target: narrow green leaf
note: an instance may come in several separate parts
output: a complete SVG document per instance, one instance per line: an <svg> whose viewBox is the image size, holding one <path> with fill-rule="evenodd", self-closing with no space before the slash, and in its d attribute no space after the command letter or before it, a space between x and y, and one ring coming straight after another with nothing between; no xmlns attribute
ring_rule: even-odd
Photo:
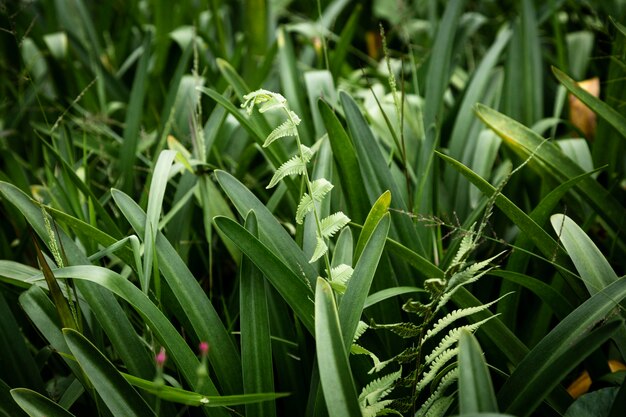
<svg viewBox="0 0 626 417"><path fill-rule="evenodd" d="M59 405L48 398L36 392L26 388L19 388L11 390L11 395L17 404L32 417L74 417L74 415Z"/></svg>
<svg viewBox="0 0 626 417"><path fill-rule="evenodd" d="M341 91L340 99L346 115L346 119L353 142L357 152L359 166L362 178L367 179L365 186L367 194L372 201L386 191L390 191L393 197L393 207L402 211L409 211L408 206L398 185L394 179L380 148L367 122L353 99L345 93ZM408 247L414 250L419 248L421 253L429 253L416 231L419 227L414 224L406 213L399 212L393 218L392 236L398 236L398 240Z"/></svg>
<svg viewBox="0 0 626 417"><path fill-rule="evenodd" d="M218 216L214 220L217 227L236 244L245 255L251 259L290 306L309 331L313 334L314 328L314 308L312 300L313 294L304 277L297 275L263 243L235 221L227 218Z"/></svg>
<svg viewBox="0 0 626 417"><path fill-rule="evenodd" d="M56 270L55 272L58 278L72 278L78 280L90 281L99 285L128 302L141 316L149 327L159 342L166 350L167 354L177 366L184 379L194 388L197 384L197 370L200 364L196 355L189 347L173 325L145 294L133 284L115 272L105 268L94 266L75 266ZM218 391L209 379L207 394L212 395L218 395Z"/></svg>
<svg viewBox="0 0 626 417"><path fill-rule="evenodd" d="M505 279L508 282L516 284L517 287L521 286L528 289L536 295L553 311L557 318L563 319L574 309L570 302L559 292L548 284L536 278L512 271L495 269L489 272L489 275L498 276ZM505 297L499 304L506 300Z"/></svg>
<svg viewBox="0 0 626 417"><path fill-rule="evenodd" d="M144 104L143 105L148 79L148 66L151 56L150 50L151 42L151 32L147 31L142 47L143 51L135 75L124 126L124 141L120 150L120 165L122 188L127 191L131 189L134 176L134 167L139 140L140 126L142 119Z"/></svg>
<svg viewBox="0 0 626 417"><path fill-rule="evenodd" d="M498 194L495 199L496 206L500 208L508 218L512 220L523 232L527 234L547 259L552 259L560 266L568 265L568 261L565 253L561 247L549 234L503 194ZM438 156L460 172L467 178L488 197L492 197L497 192L496 188L468 168L452 158L437 152Z"/></svg>
<svg viewBox="0 0 626 417"><path fill-rule="evenodd" d="M219 352L219 355L210 355L209 359L216 372L217 377L225 393L235 393L241 391L241 366L239 352L212 304L185 263L162 233L158 232L156 238L155 247L159 262L159 268L183 310L198 339L208 342L214 351ZM131 198L115 188L112 192L113 198L124 215L139 237L145 233L146 214Z"/></svg>
<svg viewBox="0 0 626 417"><path fill-rule="evenodd" d="M449 79L451 75L452 65L452 55L455 35L459 27L458 22L464 7L465 1L448 2L448 3L437 29L427 72L424 113L424 126L428 129L432 123L440 124L442 120L442 114L444 93L448 87ZM425 144L426 148L422 152L422 156L431 151L432 144Z"/></svg>
<svg viewBox="0 0 626 417"><path fill-rule="evenodd" d="M44 384L35 361L27 347L25 338L19 329L18 324L3 293L0 291L0 348L2 352L0 356L0 367L3 371L2 378L5 382L12 386L28 387L38 390L43 390Z"/></svg>
<svg viewBox="0 0 626 417"><path fill-rule="evenodd" d="M93 192L91 188L84 183L82 179L78 176L74 170L61 155L56 148L51 145L46 141L42 141L46 148L56 156L65 174L76 188L86 197L93 206L95 212L109 234L116 238L121 238L122 234L118 227L108 212L105 210L100 201Z"/></svg>
<svg viewBox="0 0 626 417"><path fill-rule="evenodd" d="M111 246L119 242L113 237L100 229L89 224L71 215L51 207L46 207L46 212L51 215L54 219L64 224L80 237L84 239L88 239L105 247ZM116 254L129 265L133 265L135 260L132 251L127 245L123 245L119 249Z"/></svg>
<svg viewBox="0 0 626 417"><path fill-rule="evenodd" d="M308 260L300 248L289 234L262 202L244 185L233 176L224 171L216 170L215 175L221 187L232 202L240 216L245 217L250 210L254 211L258 219L259 227L259 239L287 264L293 273L297 275L304 274L311 286L315 283L317 273L313 267L309 265Z"/></svg>
<svg viewBox="0 0 626 417"><path fill-rule="evenodd" d="M164 400L192 406L215 407L230 407L240 405L260 403L266 401L270 401L290 395L283 393L257 393L237 395L221 396L208 396L174 387L158 385L151 381L135 377L134 376L122 373L123 377L132 385L156 396Z"/></svg>
<svg viewBox="0 0 626 417"><path fill-rule="evenodd" d="M338 169L338 176L343 188L351 218L358 223L364 222L367 214L367 208L369 204L355 149L346 132L339 120L327 102L323 100L319 100L318 105L321 116L327 131L334 159Z"/></svg>
<svg viewBox="0 0 626 417"><path fill-rule="evenodd" d="M359 22L360 24L359 18L362 11L362 4L356 4L348 20L343 27L341 32L338 36L338 41L332 49L330 66L330 70L336 78L340 75L342 67L343 67L346 61L346 57L356 30L360 27Z"/></svg>
<svg viewBox="0 0 626 417"><path fill-rule="evenodd" d="M355 385L349 363L345 344L341 341L346 339L342 334L332 288L326 280L320 277L317 282L315 298L315 326L317 358L321 385L328 411L330 417L351 417L361 415Z"/></svg>
<svg viewBox="0 0 626 417"><path fill-rule="evenodd" d="M583 169L561 152L555 144L546 141L535 132L512 119L490 108L477 104L475 110L479 118L500 136L506 145L525 159L531 155L541 164L530 164L533 168L551 176L560 183L584 174ZM604 188L592 178L586 178L575 186L590 206L610 225L618 231L626 229L626 209Z"/></svg>
<svg viewBox="0 0 626 417"><path fill-rule="evenodd" d="M244 394L273 391L274 385L269 317L265 287L265 279L262 274L249 258L245 257L242 260L240 276L240 321L242 365ZM276 408L274 402L269 401L261 403L246 405L246 415L271 416L276 416ZM253 236L257 237L258 231L258 226L255 214L251 210L246 219L245 227Z"/></svg>
<svg viewBox="0 0 626 417"><path fill-rule="evenodd" d="M76 329L78 328L75 318L72 313L69 305L61 289L36 240L37 239L33 239L39 264L42 271L58 314L64 327Z"/></svg>
<svg viewBox="0 0 626 417"><path fill-rule="evenodd" d="M582 88L571 78L566 74L557 68L553 66L551 68L553 73L560 83L592 110L600 117L607 121L612 126L624 137L626 137L626 119L617 111L609 105L594 96Z"/></svg>
<svg viewBox="0 0 626 417"><path fill-rule="evenodd" d="M20 408L13 398L11 392L11 388L0 378L0 414L4 417L28 417L28 415Z"/></svg>
<svg viewBox="0 0 626 417"><path fill-rule="evenodd" d="M153 366L149 356L143 345L136 341L137 335L126 314L112 294L99 286L83 282L76 282L75 284L79 292L85 299L100 325L104 330L120 357L131 372L137 375L146 376L152 372ZM47 241L47 235L40 206L20 190L7 183L0 182L0 193L9 201L18 208L42 240ZM59 228L58 237L63 246L70 265L85 265L90 263L87 257L71 238L65 234L63 230Z"/></svg>
<svg viewBox="0 0 626 417"><path fill-rule="evenodd" d="M378 198L372 207L366 219L358 239L354 256L354 262L357 263L361 255L366 244L369 240L380 220L383 217L388 213L391 201L391 192L386 191Z"/></svg>
<svg viewBox="0 0 626 417"><path fill-rule="evenodd" d="M602 253L587 235L572 219L565 215L561 214L556 214L550 217L551 224L575 266L591 295L595 294L617 280L619 278Z"/></svg>
<svg viewBox="0 0 626 417"><path fill-rule="evenodd" d="M114 416L125 417L139 417L156 416L144 400L132 387L109 360L92 344L81 334L71 329L64 329L63 332L69 348L102 399Z"/></svg>
<svg viewBox="0 0 626 417"><path fill-rule="evenodd" d="M152 173L152 177L148 197L148 203L146 221L144 226L145 232L143 241L144 243L144 255L142 288L144 292L148 292L151 279L154 251L155 244L165 191L169 178L169 172L172 164L177 154L177 151L165 150L160 153L156 164Z"/></svg>
<svg viewBox="0 0 626 417"><path fill-rule="evenodd" d="M501 407L511 414L523 416L529 415L543 399L561 380L558 375L563 377L595 348L595 343L585 343L584 337L592 326L605 318L626 295L626 279L619 279L587 300L562 321L532 349L518 365L498 394L498 401ZM608 329L609 334L602 333L603 341L614 333L620 323L617 322L611 325L604 326L599 330ZM573 347L575 343L578 351ZM567 358L567 362L562 358Z"/></svg>
<svg viewBox="0 0 626 417"><path fill-rule="evenodd" d="M310 121L311 119L306 111L304 92L305 90L302 78L302 72L298 69L298 65L290 35L284 27L279 27L276 34L278 47L278 57L279 73L282 89L291 107L295 113L302 117L303 128L300 131L303 143L309 146L313 143L313 138L310 136L313 131Z"/></svg>
<svg viewBox="0 0 626 417"><path fill-rule="evenodd" d="M383 301L397 296L412 293L421 292L425 292L424 288L401 286L403 287L398 287L388 288L369 295L366 299L364 305L364 309Z"/></svg>
<svg viewBox="0 0 626 417"><path fill-rule="evenodd" d="M353 273L345 293L342 298L339 313L345 348L349 349L354 337L373 279L384 248L386 239L390 226L390 216L388 212L380 218L366 242L361 256L357 262Z"/></svg>
<svg viewBox="0 0 626 417"><path fill-rule="evenodd" d="M483 357L483 353L477 340L470 332L463 330L459 341L459 352L458 356L459 370L459 407L461 415L472 413L497 412L498 408L497 402L490 375L488 369Z"/></svg>

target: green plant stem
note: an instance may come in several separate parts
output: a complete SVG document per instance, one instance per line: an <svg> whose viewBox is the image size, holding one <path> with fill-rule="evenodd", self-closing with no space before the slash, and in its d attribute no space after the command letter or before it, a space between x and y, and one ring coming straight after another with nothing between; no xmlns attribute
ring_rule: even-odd
<svg viewBox="0 0 626 417"><path fill-rule="evenodd" d="M314 199L313 202L313 212L316 224L317 234L323 239L320 217ZM328 247L326 251L323 255L328 274L328 280L332 282L332 277L330 260L328 254ZM304 174L306 181L307 189L312 200L313 198L313 192L312 185L307 169ZM302 149L302 145L299 133L296 126L296 140L300 156L304 161L304 154ZM288 108L284 107L283 108L292 124L295 126L297 125L296 121L293 118L291 113Z"/></svg>

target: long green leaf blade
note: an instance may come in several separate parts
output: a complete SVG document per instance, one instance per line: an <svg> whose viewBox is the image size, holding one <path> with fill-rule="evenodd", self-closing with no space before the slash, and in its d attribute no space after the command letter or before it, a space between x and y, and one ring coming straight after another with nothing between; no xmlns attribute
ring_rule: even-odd
<svg viewBox="0 0 626 417"><path fill-rule="evenodd" d="M115 417L140 417L155 416L154 412L143 399L132 387L108 359L92 344L82 334L70 329L64 329L63 332L67 343L71 351L104 402Z"/></svg>
<svg viewBox="0 0 626 417"><path fill-rule="evenodd" d="M265 279L260 271L248 257L242 259L240 278L240 320L242 365L244 393L249 394L261 392L271 392L274 388L269 316L265 286ZM246 415L276 416L275 402L268 401L261 403L246 405ZM252 210L246 218L245 227L255 238L259 230L255 214Z"/></svg>
<svg viewBox="0 0 626 417"><path fill-rule="evenodd" d="M341 324L341 328L344 338L345 349L349 349L359 322L379 261L382 255L390 225L390 216L387 212L377 223L373 231L367 240L361 256L356 264L355 268L347 288L343 296L339 309L339 316Z"/></svg>
<svg viewBox="0 0 626 417"><path fill-rule="evenodd" d="M320 376L320 381L328 411L330 417L350 417L362 415L361 413L355 386L352 376L345 346L339 322L339 318L331 286L326 280L320 277L317 282L315 298L315 328L317 357Z"/></svg>
<svg viewBox="0 0 626 417"><path fill-rule="evenodd" d="M312 335L314 331L314 319L313 292L304 279L296 274L263 243L235 221L219 216L214 219L215 225L238 246L240 250L254 262L293 310Z"/></svg>
<svg viewBox="0 0 626 417"><path fill-rule="evenodd" d="M74 415L59 405L48 398L32 390L24 388L19 388L11 390L11 395L17 404L32 417L74 417Z"/></svg>
<svg viewBox="0 0 626 417"><path fill-rule="evenodd" d="M497 412L498 408L495 394L487 366L484 360L482 351L476 339L470 332L463 330L459 341L459 352L458 356L459 368L459 401L460 413L463 415L469 413Z"/></svg>
<svg viewBox="0 0 626 417"><path fill-rule="evenodd" d="M209 359L216 372L217 378L223 386L225 393L234 393L241 392L241 366L239 352L212 304L187 266L166 238L159 232L156 239L156 252L159 259L159 268L168 284L181 306L188 320L199 339L208 342L219 355L210 355ZM145 233L146 214L130 197L118 190L112 190L112 195L118 206L137 234L141 236Z"/></svg>
<svg viewBox="0 0 626 417"><path fill-rule="evenodd" d="M561 381L554 378L554 365L571 347L573 343L585 335L590 327L604 319L626 295L626 279L623 278L613 283L587 300L562 321L532 349L518 365L498 394L498 403L509 413L522 416L529 415L551 389ZM611 333L617 329L613 328Z"/></svg>
<svg viewBox="0 0 626 417"><path fill-rule="evenodd" d="M566 88L599 116L608 122L618 132L624 137L626 137L626 119L618 112L606 103L600 100L579 86L575 81L562 71L555 67L552 67L552 71L561 84Z"/></svg>

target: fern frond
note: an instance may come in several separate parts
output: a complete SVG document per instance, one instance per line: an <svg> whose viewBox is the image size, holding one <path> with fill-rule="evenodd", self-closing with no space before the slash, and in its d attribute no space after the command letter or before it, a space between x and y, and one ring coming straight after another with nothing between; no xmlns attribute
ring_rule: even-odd
<svg viewBox="0 0 626 417"><path fill-rule="evenodd" d="M342 212L336 212L321 220L321 229L322 237L327 238L331 237L338 231L349 223L350 219Z"/></svg>
<svg viewBox="0 0 626 417"><path fill-rule="evenodd" d="M442 417L446 415L446 413L453 402L453 397L441 397L435 401L427 412L425 417Z"/></svg>
<svg viewBox="0 0 626 417"><path fill-rule="evenodd" d="M449 279L447 284L446 291L450 291L456 287L464 285L476 274L489 264L495 259L501 255L500 253L490 258L473 264L461 271L456 273Z"/></svg>
<svg viewBox="0 0 626 417"><path fill-rule="evenodd" d="M286 108L286 99L280 94L263 89L259 89L243 96L244 101L241 106L241 107L246 109L247 113L251 114L252 110L255 105L259 105L259 112L263 113L274 108Z"/></svg>
<svg viewBox="0 0 626 417"><path fill-rule="evenodd" d="M328 249L328 248L323 238L322 238L318 236L317 239L316 248L315 246L314 252L310 260L309 259L309 263L312 263L316 261L325 254Z"/></svg>
<svg viewBox="0 0 626 417"><path fill-rule="evenodd" d="M413 313L422 316L426 313L430 311L432 307L434 302L426 304L421 303L423 302L415 301L409 299L402 307L403 310L409 313Z"/></svg>
<svg viewBox="0 0 626 417"><path fill-rule="evenodd" d="M381 362L368 371L368 375L374 372L378 372L391 363L396 363L401 364L414 361L417 357L419 353L419 349L413 346L406 349L397 355L385 361Z"/></svg>
<svg viewBox="0 0 626 417"><path fill-rule="evenodd" d="M374 368L375 367L379 366L381 362L379 358L373 353L367 349L355 343L353 343L350 350L350 354L357 355L366 355L370 357L372 360Z"/></svg>
<svg viewBox="0 0 626 417"><path fill-rule="evenodd" d="M479 273L482 269L501 254L501 253L484 261L478 262L471 265L465 269L454 274L448 283L445 293L440 299L435 310L435 312L439 311L450 299L455 292L462 286L475 282L490 271L490 268Z"/></svg>
<svg viewBox="0 0 626 417"><path fill-rule="evenodd" d="M424 342L437 334L446 327L448 326L458 319L472 315L485 310L505 297L512 293L508 293L495 300L483 305L462 309L458 309L453 311L437 321L437 323L430 329L426 333L423 339Z"/></svg>
<svg viewBox="0 0 626 417"><path fill-rule="evenodd" d="M310 148L303 146L303 156L297 155L293 157L279 167L274 174L269 184L266 188L268 189L273 187L284 178L291 175L303 175L306 171L306 165L311 160L313 153Z"/></svg>
<svg viewBox="0 0 626 417"><path fill-rule="evenodd" d="M328 276L330 280L334 283L340 284L345 287L352 276L354 269L350 266L346 264L341 264L333 268L332 267Z"/></svg>
<svg viewBox="0 0 626 417"><path fill-rule="evenodd" d="M427 364L444 352L448 348L459 341L461 334L461 330L466 330L470 332L473 332L479 328L483 324L497 316L495 315L489 317L478 322L456 328L450 330L447 335L443 338L439 344L430 354L425 357L425 363Z"/></svg>
<svg viewBox="0 0 626 417"><path fill-rule="evenodd" d="M374 323L370 326L375 329L386 329L404 338L410 338L419 336L422 329L422 325L416 325L412 323L408 322L399 322L401 323L383 324L376 324Z"/></svg>
<svg viewBox="0 0 626 417"><path fill-rule="evenodd" d="M417 413L416 413L415 417L424 417L432 405L443 396L443 394L458 378L458 368L454 368L443 376L440 380L438 385L434 392L433 392L421 406Z"/></svg>
<svg viewBox="0 0 626 417"><path fill-rule="evenodd" d="M296 211L296 223L301 224L307 213L311 211L314 207L314 203L321 201L324 197L334 186L330 182L323 178L315 180L311 184L311 195L305 193L302 197Z"/></svg>
<svg viewBox="0 0 626 417"><path fill-rule="evenodd" d="M393 414L397 415L402 416L402 414L394 410L385 408L392 404L394 400L385 400L362 408L361 407L362 417L374 417L384 415Z"/></svg>
<svg viewBox="0 0 626 417"><path fill-rule="evenodd" d="M357 330L356 328L355 334L353 338L353 343L355 343L365 332L370 326L366 323L362 321L359 321L357 325Z"/></svg>
<svg viewBox="0 0 626 417"><path fill-rule="evenodd" d="M421 392L425 386L429 384L435 377L442 367L448 363L452 359L457 356L459 349L458 347L454 347L456 348L446 350L438 356L433 360L427 373L423 375L422 379L420 381L417 385L417 391Z"/></svg>
<svg viewBox="0 0 626 417"><path fill-rule="evenodd" d="M396 381L400 378L402 371L402 367L397 371L377 379L376 379L365 386L359 396L359 404L363 407L377 403L386 396L393 390L395 381Z"/></svg>
<svg viewBox="0 0 626 417"><path fill-rule="evenodd" d="M475 238L474 232L475 222L469 229L464 236L454 257L450 265L450 269L461 264L467 255L474 249L475 245Z"/></svg>
<svg viewBox="0 0 626 417"><path fill-rule="evenodd" d="M276 140L280 138L291 136L296 136L298 132L297 131L297 127L291 119L288 119L277 127L268 135L263 144L263 147L267 147Z"/></svg>

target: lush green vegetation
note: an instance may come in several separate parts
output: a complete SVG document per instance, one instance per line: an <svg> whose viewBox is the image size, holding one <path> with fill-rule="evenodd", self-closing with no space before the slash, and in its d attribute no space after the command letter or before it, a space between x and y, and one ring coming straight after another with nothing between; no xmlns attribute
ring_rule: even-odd
<svg viewBox="0 0 626 417"><path fill-rule="evenodd" d="M0 1L0 214L0 416L350 416L403 415L626 416L626 300L626 158L626 48L626 1L549 1L325 0L302 2L285 0L93 2L82 0ZM599 94L577 82L598 77Z"/></svg>

